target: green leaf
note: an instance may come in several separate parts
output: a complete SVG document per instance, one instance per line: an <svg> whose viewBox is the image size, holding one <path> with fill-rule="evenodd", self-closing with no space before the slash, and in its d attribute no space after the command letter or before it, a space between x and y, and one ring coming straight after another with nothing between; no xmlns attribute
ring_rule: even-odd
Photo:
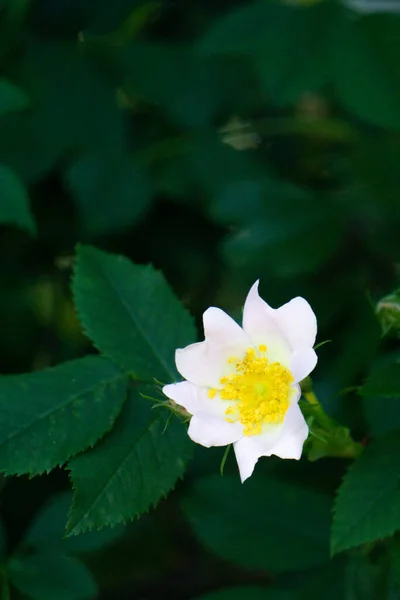
<svg viewBox="0 0 400 600"><path fill-rule="evenodd" d="M255 68L268 100L280 104L290 104L297 100L303 92L318 90L329 81L329 47L330 35L329 31L336 9L333 3L324 1L313 6L293 6L286 3L259 1L234 9L220 19L214 21L198 46L198 51L205 55L249 56L252 60L250 67Z"/></svg>
<svg viewBox="0 0 400 600"><path fill-rule="evenodd" d="M367 379L360 391L361 394L366 397L371 396L377 396L383 398L399 398L400 402L400 362L394 362L396 363L386 364L375 369Z"/></svg>
<svg viewBox="0 0 400 600"><path fill-rule="evenodd" d="M15 173L10 169L4 165L0 165L0 223L16 225L33 236L36 234L36 226L32 215L30 211L28 195L23 184Z"/></svg>
<svg viewBox="0 0 400 600"><path fill-rule="evenodd" d="M400 501L400 439L397 433L374 441L366 449L363 455L353 463L344 478L335 502L331 541L332 552L337 553L347 549L390 536L400 527L400 514L398 509Z"/></svg>
<svg viewBox="0 0 400 600"><path fill-rule="evenodd" d="M90 532L72 537L64 537L68 511L72 503L73 495L70 491L55 496L38 511L24 538L24 543L30 546L36 547L43 551L57 547L64 553L78 554L88 552L93 552L101 549L111 544L121 537L126 529L122 526L116 526L112 528L104 528L102 531Z"/></svg>
<svg viewBox="0 0 400 600"><path fill-rule="evenodd" d="M335 195L323 195L317 200L314 192L275 178L265 176L238 181L231 181L222 188L211 207L213 217L219 220L241 226L235 228L225 242L223 250L227 260L234 267L240 267L248 273L259 274L265 266L274 274L290 276L305 272L313 272L337 250L341 242L343 219L343 209ZM311 247L309 242L311 236L316 244Z"/></svg>
<svg viewBox="0 0 400 600"><path fill-rule="evenodd" d="M39 553L27 556L15 556L9 566L10 579L15 587L22 593L35 600L88 600L95 597L97 593L97 587L90 573L81 561L75 558L65 556L52 553Z"/></svg>
<svg viewBox="0 0 400 600"><path fill-rule="evenodd" d="M198 50L201 54L210 55L216 54L229 55L239 55L252 54L265 44L265 40L266 30L270 22L275 20L274 18L282 12L282 7L277 4L272 2L258 1L240 7L236 7L230 12L219 19L215 20L198 45Z"/></svg>
<svg viewBox="0 0 400 600"><path fill-rule="evenodd" d="M329 55L330 29L335 16L335 8L334 3L328 2L320 2L314 5L306 7L281 4L279 13L271 18L264 33L264 47L256 54L256 65L261 84L268 99L276 103L285 105L294 103L306 92L318 91L321 87L329 82L330 72ZM273 8L272 1L269 9Z"/></svg>
<svg viewBox="0 0 400 600"><path fill-rule="evenodd" d="M164 383L178 378L174 363L175 348L183 347L195 340L195 330L192 319L173 294L162 274L156 271L150 266L135 265L125 257L109 254L89 246L78 246L73 283L75 302L80 320L86 332L100 350L132 375L143 380L151 381L155 378Z"/></svg>
<svg viewBox="0 0 400 600"><path fill-rule="evenodd" d="M363 119L386 128L400 130L400 80L398 72L398 64L400 57L400 19L398 15L384 15L374 14L366 17L349 19L347 14L332 29L332 59L334 83L339 98L343 104Z"/></svg>
<svg viewBox="0 0 400 600"><path fill-rule="evenodd" d="M253 478L242 485L237 477L223 476L210 476L196 481L183 502L183 509L196 535L203 544L224 559L248 568L279 571L291 569L296 570L323 564L329 560L329 544L330 498L319 493L269 478L264 480Z"/></svg>
<svg viewBox="0 0 400 600"><path fill-rule="evenodd" d="M6 79L0 77L0 116L15 110L21 110L25 108L29 105L29 98L21 89Z"/></svg>
<svg viewBox="0 0 400 600"><path fill-rule="evenodd" d="M230 100L228 93L232 93L228 68L222 68L218 61L203 57L194 54L191 47L185 47L180 44L175 46L169 44L145 43L140 40L121 50L120 65L126 75L126 91L143 102L160 107L163 112L176 123L187 128L211 126L218 113Z"/></svg>
<svg viewBox="0 0 400 600"><path fill-rule="evenodd" d="M67 174L67 180L73 193L78 210L86 231L92 234L103 234L129 228L145 211L149 206L151 199L151 194L149 186L144 174L137 169L131 156L121 154L112 157L94 154L85 156L80 159L71 166Z"/></svg>
<svg viewBox="0 0 400 600"><path fill-rule="evenodd" d="M68 519L67 534L74 534L131 520L149 509L171 490L178 478L182 476L187 462L191 455L192 444L187 435L185 426L175 418L171 418L166 428L166 421L170 413L160 408L152 409L149 401L141 397L140 392L134 388L125 406L112 431L92 449L76 457L69 463L70 475L75 492L74 502Z"/></svg>
<svg viewBox="0 0 400 600"><path fill-rule="evenodd" d="M75 454L93 445L112 425L121 408L126 394L127 377L105 358L93 356L71 361L38 373L0 377L0 469L9 475L27 473L33 476L42 473L62 464Z"/></svg>

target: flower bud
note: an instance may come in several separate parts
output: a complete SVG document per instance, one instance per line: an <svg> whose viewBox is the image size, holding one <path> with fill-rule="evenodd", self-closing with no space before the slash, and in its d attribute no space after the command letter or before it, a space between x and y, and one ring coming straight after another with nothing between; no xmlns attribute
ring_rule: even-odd
<svg viewBox="0 0 400 600"><path fill-rule="evenodd" d="M400 290L397 291L381 299L378 303L376 309L376 313L384 334L390 333L399 336L400 332Z"/></svg>

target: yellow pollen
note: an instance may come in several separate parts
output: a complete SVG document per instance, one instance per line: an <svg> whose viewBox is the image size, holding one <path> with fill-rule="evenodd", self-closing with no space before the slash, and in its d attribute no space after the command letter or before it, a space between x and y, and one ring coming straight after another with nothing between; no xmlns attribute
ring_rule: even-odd
<svg viewBox="0 0 400 600"><path fill-rule="evenodd" d="M224 411L228 422L241 422L244 426L244 434L248 436L260 434L264 424L282 424L289 405L289 394L291 385L293 381L293 377L290 371L277 362L270 362L266 356L257 357L254 348L249 348L246 352L244 359L236 362L235 372L219 380L223 388L219 391L221 399L235 401ZM215 397L216 390L208 390L209 397ZM258 347L260 352L266 352L266 348L263 344Z"/></svg>
<svg viewBox="0 0 400 600"><path fill-rule="evenodd" d="M262 344L261 343L258 347L258 348L261 353L266 353L267 349L266 345Z"/></svg>
<svg viewBox="0 0 400 600"><path fill-rule="evenodd" d="M208 397L210 398L214 398L216 395L216 389L210 388L208 391Z"/></svg>

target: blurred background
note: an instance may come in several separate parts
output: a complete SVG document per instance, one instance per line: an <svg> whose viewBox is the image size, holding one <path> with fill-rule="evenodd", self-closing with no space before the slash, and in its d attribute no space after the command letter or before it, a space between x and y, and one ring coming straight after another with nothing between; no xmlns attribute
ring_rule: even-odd
<svg viewBox="0 0 400 600"><path fill-rule="evenodd" d="M19 218L0 229L0 361L2 374L38 370L93 351L76 321L69 285L75 243L86 242L162 269L176 293L195 316L201 333L201 314L209 305L218 305L238 318L249 286L259 277L261 294L275 307L300 294L309 300L319 320L319 341L332 340L319 350L319 365L314 375L316 391L327 410L352 429L356 440L383 431L378 415L353 392L342 395L341 390L358 386L378 355L382 332L375 314L376 302L399 286L400 218L400 5L399 0L113 0L0 0L0 204L8 201L4 175L12 173L29 196L33 220L23 227ZM222 451L197 448L186 479L156 510L122 529L99 550L84 555L98 583L102 600L133 598L186 600L227 585L274 585L274 575L261 569L235 565L202 547L182 511L181 499L199 475L218 474ZM59 471L32 481L20 476L3 486L0 507L5 526L8 553L17 548L51 496L68 488L67 476ZM336 461L279 466L273 458L258 467L261 473L280 468L281 475L315 481L329 492L336 487L345 465ZM335 590L335 598L365 598ZM226 472L237 473L231 456L226 464ZM394 351L394 342L387 339L385 352ZM66 516L48 518L53 524Z"/></svg>

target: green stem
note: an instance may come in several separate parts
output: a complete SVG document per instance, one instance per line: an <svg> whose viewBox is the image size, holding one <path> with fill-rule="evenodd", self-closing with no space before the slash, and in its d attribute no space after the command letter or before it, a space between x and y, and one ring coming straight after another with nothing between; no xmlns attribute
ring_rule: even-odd
<svg viewBox="0 0 400 600"><path fill-rule="evenodd" d="M313 405L314 409L313 415L321 426L328 431L332 430L333 423L332 419L328 416L322 406L314 392L311 390L303 391L303 395L309 404Z"/></svg>
<svg viewBox="0 0 400 600"><path fill-rule="evenodd" d="M302 385L302 392L305 399L312 407L312 415L317 423L321 428L321 433L326 441L326 451L325 456L330 456L354 459L361 455L364 449L363 445L353 440L348 429L339 424L327 414L318 399L312 388L312 382L310 378L307 378Z"/></svg>

